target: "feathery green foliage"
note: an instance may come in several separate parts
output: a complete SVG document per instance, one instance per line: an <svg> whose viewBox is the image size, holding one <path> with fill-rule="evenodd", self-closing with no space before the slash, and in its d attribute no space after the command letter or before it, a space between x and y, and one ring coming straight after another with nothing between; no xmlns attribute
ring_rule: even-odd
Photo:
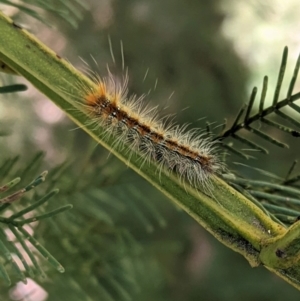
<svg viewBox="0 0 300 301"><path fill-rule="evenodd" d="M28 192L34 189L39 185L44 182L47 172L43 172L26 186L10 194L5 193L21 182L19 177L12 180L0 187L1 194L8 194L0 199L0 210L1 214L0 219L1 229L0 234L1 240L0 244L1 252L1 275L8 284L11 284L10 272L17 279L21 280L26 283L26 276L34 277L44 275L43 271L36 256L32 250L33 247L51 264L60 272L64 272L64 268L61 265L28 231L28 225L34 222L50 217L54 216L64 211L73 208L70 204L42 214L38 214L38 212L43 212L42 205L47 202L49 199L57 194L58 190L53 190L43 197L40 198L30 205L22 209L20 202ZM0 171L3 176L11 171L13 164L7 164L8 160L2 166ZM27 244L31 243L32 248ZM15 256L17 257L19 262L17 262ZM16 245L20 244L21 248Z"/></svg>
<svg viewBox="0 0 300 301"><path fill-rule="evenodd" d="M41 15L40 11L45 12L49 12L60 17L69 23L72 27L76 28L79 20L82 18L82 9L87 9L88 7L85 1L57 0L46 1L36 0L29 0L19 3L14 2L16 1L4 0L0 0L0 3L11 6L17 8L22 12L48 25L50 25L45 17Z"/></svg>
<svg viewBox="0 0 300 301"><path fill-rule="evenodd" d="M300 92L293 95L293 92L299 71L300 63L300 54L297 60L287 93L285 98L279 101L280 92L286 67L288 55L288 48L285 47L283 54L272 104L268 107L264 108L265 99L267 94L268 80L267 76L264 77L263 86L259 103L259 109L257 113L253 113L253 107L257 91L257 87L254 87L248 103L241 108L235 120L228 130L227 128L214 139L223 141L225 138L230 137L241 142L254 150L268 154L268 150L267 149L246 137L238 135L238 132L244 129L256 136L265 140L277 146L286 148L289 146L276 139L257 128L253 127L253 124L258 121L276 129L287 133L294 137L300 137L300 122L299 122L282 111L285 107L290 107L298 113L300 113L300 107L295 103L300 97ZM245 154L229 144L222 144L225 148L243 158L249 159L249 155ZM274 113L282 119L295 126L296 129L289 127L282 123L276 122L269 118ZM224 126L226 128L226 122Z"/></svg>
<svg viewBox="0 0 300 301"><path fill-rule="evenodd" d="M17 255L21 258L26 270L22 271L16 262L14 266L18 274L5 266L8 270L7 277L11 276L13 283L20 279L26 282L26 277L34 278L42 283L52 295L61 298L66 295L73 300L92 300L97 296L103 296L104 300L127 300L134 297L138 298L143 295L148 286L154 285L153 280L162 281L161 270L153 254L158 251L154 248L152 253L144 249L129 230L119 225L124 216L131 214L134 223L133 230L137 224L143 233L152 233L154 228L166 226L166 222L155 204L144 198L136 188L134 183L118 183L123 173L115 164L113 158L106 160L106 154L94 155L94 142L87 146L83 160L76 162L76 170L72 161L67 161L50 171L44 184L45 195L40 198L40 193L34 197L37 201L27 200L28 206L21 206L16 198L21 196L24 190L32 189L36 184L40 184L43 177L39 176L30 184L3 200L6 204L2 205L3 214L14 206L14 213L7 217L0 218L0 223L9 228L28 255L30 260L24 260L24 253L10 246L10 252L6 247L7 255L18 251ZM35 155L26 167L22 167L19 158L7 159L0 170L1 177L9 177L16 173L28 178L43 166L43 152ZM45 277L45 269L47 276L54 277L53 270L47 268L43 262L27 247L28 241L37 248L38 253L47 259L58 270L62 272L62 268L58 262L63 262L67 268L65 272L55 286L45 284L39 276ZM34 237L22 226L40 220L38 241L42 240L46 249L40 245ZM15 179L2 187L7 188L15 186L20 178ZM57 215L62 210L70 209L69 200L74 204L74 210ZM47 203L50 198L60 205L58 209ZM147 269L149 281L142 277ZM64 186L58 195L56 186ZM9 243L2 236L4 248ZM66 290L67 283L71 286L72 290ZM160 250L162 254L171 250L167 247L166 251ZM83 262L79 259L83 257L87 259ZM56 215L50 219L42 219L48 217ZM56 260L50 255L55 254ZM7 204L8 200L15 202ZM20 202L25 202L23 197ZM59 279L59 274L55 278Z"/></svg>

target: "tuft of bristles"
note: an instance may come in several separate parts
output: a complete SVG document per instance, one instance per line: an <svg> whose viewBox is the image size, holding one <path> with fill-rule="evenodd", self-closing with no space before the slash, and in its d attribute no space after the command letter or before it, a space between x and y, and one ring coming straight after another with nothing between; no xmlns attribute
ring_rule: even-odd
<svg viewBox="0 0 300 301"><path fill-rule="evenodd" d="M187 181L196 188L200 185L204 188L209 188L209 182L211 175L220 173L224 168L223 164L216 154L216 143L209 138L205 138L204 134L195 129L186 131L186 126L175 125L169 122L164 118L158 117L158 108L145 105L143 97L129 96L127 88L128 82L128 78L127 73L122 82L118 81L110 72L106 78L94 77L94 80L97 85L97 90L86 88L82 96L84 101L84 107L91 118L91 123L105 131L116 139L115 145L124 144L128 146L132 151L141 155L143 159L143 164L149 162L155 162L159 167L177 174L179 178Z"/></svg>

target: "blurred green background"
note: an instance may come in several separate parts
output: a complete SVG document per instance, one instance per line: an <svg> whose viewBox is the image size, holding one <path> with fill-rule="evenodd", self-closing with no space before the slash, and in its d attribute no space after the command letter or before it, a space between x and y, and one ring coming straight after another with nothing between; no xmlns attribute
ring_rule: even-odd
<svg viewBox="0 0 300 301"><path fill-rule="evenodd" d="M38 289L14 288L9 292L3 286L1 300L168 300L172 301L193 300L269 300L296 299L300 292L262 268L252 269L241 256L224 247L187 215L176 208L161 194L111 156L82 132L58 109L34 89L30 88L27 92L2 96L0 104L0 127L10 135L0 137L1 161L20 155L17 166L10 174L12 176L33 157L37 151L44 151L45 155L39 162L38 172L49 168L49 178L56 177L51 184L62 190L56 201L75 204L73 211L35 226L36 235L53 255L64 265L66 272L60 275L45 264L48 279L35 279L47 293L42 297L37 294ZM129 73L129 91L138 95L149 93L145 102L161 107L162 115L174 114L176 122L202 128L209 122L217 127L226 117L229 123L233 121L239 109L247 100L253 83L261 87L262 77L267 73L270 77L269 99L272 97L283 47L290 46L291 54L288 71L292 68L300 43L296 11L300 10L300 4L291 0L284 5L279 1L252 1L218 0L208 1L142 0L89 0L89 9L81 11L82 17L76 30L57 17L41 12L55 28L50 28L12 8L6 8L7 12L36 35L47 45L82 70L89 68L105 77L107 65L120 79L123 73L120 40L123 45L125 63ZM282 135L282 139L294 145L290 150L280 150L263 142L270 150L270 156L256 155L256 160L245 162L283 176L300 151L295 142ZM233 164L241 159L231 155L228 159L228 166L245 176L253 177L253 173ZM112 60L108 37L111 41L116 63ZM9 82L11 78L1 76L3 83ZM274 136L282 134L270 132Z"/></svg>

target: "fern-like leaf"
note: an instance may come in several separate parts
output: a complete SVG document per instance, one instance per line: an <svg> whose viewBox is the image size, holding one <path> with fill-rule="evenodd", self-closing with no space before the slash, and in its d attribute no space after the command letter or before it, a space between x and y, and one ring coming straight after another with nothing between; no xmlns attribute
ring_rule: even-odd
<svg viewBox="0 0 300 301"><path fill-rule="evenodd" d="M225 130L214 139L218 140L222 140L226 149L244 158L249 158L249 156L242 152L237 150L224 142L225 138L231 137L233 140L237 140L246 145L251 147L254 150L262 152L266 154L269 152L266 148L238 133L244 129L256 136L261 138L277 146L287 148L288 145L279 140L272 137L263 131L254 126L257 121L261 122L280 131L286 132L294 137L300 137L300 123L289 115L285 114L282 109L288 106L292 108L298 113L300 113L300 107L294 103L296 100L300 99L300 93L293 94L293 91L299 70L300 62L300 54L297 60L287 93L286 98L278 102L287 62L288 52L288 48L285 47L283 54L275 90L272 103L270 106L265 108L265 101L268 83L268 76L264 77L258 112L254 113L253 107L257 93L257 87L253 88L248 104L243 106L237 115L235 120L230 128ZM273 113L278 116L295 127L295 129L280 122L276 122L268 118Z"/></svg>
<svg viewBox="0 0 300 301"><path fill-rule="evenodd" d="M26 186L12 193L5 196L0 199L0 210L1 214L0 219L0 273L8 285L11 283L10 273L16 274L18 279L26 283L26 275L32 277L45 275L36 256L28 245L28 242L51 264L59 271L63 273L64 269L61 265L28 231L28 225L33 222L46 218L51 217L71 208L71 205L63 206L57 209L41 215L36 215L37 209L51 198L57 194L58 190L54 190L29 206L22 209L17 209L21 206L8 209L13 204L14 204L24 197L26 193L34 189L39 185L44 182L47 172L43 172ZM1 186L0 191L1 194L6 193L20 182L20 178L18 177ZM4 165L5 169L12 170ZM30 218L24 216L30 214ZM8 165L12 167L13 163ZM9 214L13 210L14 213Z"/></svg>
<svg viewBox="0 0 300 301"><path fill-rule="evenodd" d="M36 19L46 24L51 26L41 14L38 10L39 8L45 11L47 11L62 18L69 23L72 27L77 28L78 21L82 19L82 9L88 9L88 6L85 0L79 0L75 1L67 0L64 1L60 0L42 1L38 0L31 0L23 1L20 3L16 3L15 1L5 0L0 0L0 3L15 7L19 9L23 12Z"/></svg>

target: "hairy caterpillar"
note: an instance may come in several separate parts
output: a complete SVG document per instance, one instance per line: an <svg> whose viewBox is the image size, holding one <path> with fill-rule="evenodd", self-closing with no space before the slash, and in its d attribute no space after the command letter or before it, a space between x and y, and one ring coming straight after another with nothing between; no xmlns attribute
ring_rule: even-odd
<svg viewBox="0 0 300 301"><path fill-rule="evenodd" d="M93 79L97 86L97 90L83 85L80 90L83 91L81 97L81 103L89 116L92 124L105 130L107 134L115 136L116 144L126 144L132 151L140 154L144 158L144 162L153 161L157 163L160 167L176 173L182 179L184 179L193 186L198 187L209 188L209 180L211 175L220 173L224 169L224 165L216 154L216 143L209 138L205 138L203 133L201 134L198 129L186 130L186 125L182 126L173 124L164 118L158 116L158 108L146 106L143 100L144 97L128 96L128 77L127 72L122 81L117 80L108 70L108 76L103 78L94 74Z"/></svg>

